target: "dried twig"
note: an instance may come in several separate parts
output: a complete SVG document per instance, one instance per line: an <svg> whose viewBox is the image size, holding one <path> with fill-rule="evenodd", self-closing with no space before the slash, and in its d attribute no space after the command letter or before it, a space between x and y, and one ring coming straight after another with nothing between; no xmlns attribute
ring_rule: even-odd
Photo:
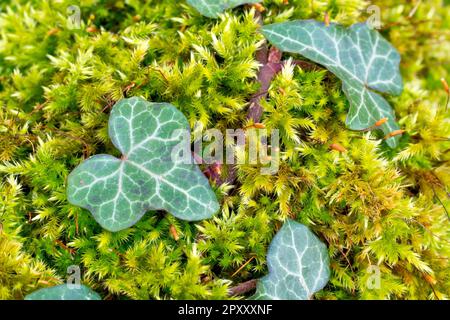
<svg viewBox="0 0 450 320"><path fill-rule="evenodd" d="M258 73L257 80L260 84L260 88L258 92L250 99L250 106L247 115L247 119L251 120L255 123L260 122L263 111L263 108L260 102L268 96L268 90L273 79L277 73L281 71L283 64L281 63L281 59L282 53L277 48L273 47L269 50L267 50L267 45L266 43L257 55L257 58L261 65L262 65Z"/></svg>
<svg viewBox="0 0 450 320"><path fill-rule="evenodd" d="M229 289L229 296L235 296L242 295L246 293L255 289L256 289L257 281L257 279L253 279L239 284L236 286Z"/></svg>

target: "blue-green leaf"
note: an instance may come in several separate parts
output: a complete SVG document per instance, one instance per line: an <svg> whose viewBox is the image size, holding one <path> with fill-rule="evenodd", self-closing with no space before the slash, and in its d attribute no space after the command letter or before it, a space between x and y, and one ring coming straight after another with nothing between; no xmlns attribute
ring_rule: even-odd
<svg viewBox="0 0 450 320"><path fill-rule="evenodd" d="M89 288L83 285L71 285L66 284L62 285L41 289L34 292L26 296L24 300L101 300L100 296Z"/></svg>
<svg viewBox="0 0 450 320"><path fill-rule="evenodd" d="M402 80L399 70L400 57L397 51L376 31L369 28L367 24L356 24L348 28L335 24L327 26L323 23L311 20L294 21L264 26L261 31L269 41L283 51L300 54L311 60L324 66L343 81L343 89L350 103L350 108L346 122L350 129L359 130L374 128L375 123L384 118L388 118L387 122L380 127L386 135L399 129L393 110L389 104L377 91L394 95L399 95L403 88ZM387 138L387 143L392 147L396 147L399 137Z"/></svg>
<svg viewBox="0 0 450 320"><path fill-rule="evenodd" d="M257 290L254 298L264 300L303 300L310 299L314 293L320 290L327 284L330 274L328 253L325 245L305 226L292 220L288 220L279 231L270 244L267 259L269 274L258 281Z"/></svg>
<svg viewBox="0 0 450 320"><path fill-rule="evenodd" d="M181 149L190 151L190 141L185 139L184 133L189 133L189 125L183 114L172 105L165 103L150 103L140 98L135 97L121 100L113 107L109 121L109 134L113 143L122 153L121 159L108 155L96 155L83 162L69 175L67 192L69 202L89 210L102 227L111 231L118 231L134 225L148 210L166 210L181 219L192 221L209 218L220 208L216 197L207 180L189 153L189 161L171 156L175 147L182 145Z"/></svg>
<svg viewBox="0 0 450 320"><path fill-rule="evenodd" d="M263 0L187 0L188 4L189 4L195 8L203 15L212 18L216 18L222 13L226 10L232 8L245 4L250 3L258 3Z"/></svg>

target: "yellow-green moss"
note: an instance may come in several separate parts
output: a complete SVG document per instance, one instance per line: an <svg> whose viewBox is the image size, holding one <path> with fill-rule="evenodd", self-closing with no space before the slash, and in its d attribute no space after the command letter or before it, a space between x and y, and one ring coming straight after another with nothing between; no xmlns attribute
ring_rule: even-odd
<svg viewBox="0 0 450 320"><path fill-rule="evenodd" d="M0 174L0 299L21 298L30 291L53 284L67 277L67 266L81 266L83 281L106 298L152 299L157 298L227 298L227 288L245 280L258 278L266 274L265 258L268 244L284 219L291 217L309 226L329 246L332 274L330 284L315 297L322 299L442 299L450 296L450 219L443 206L450 207L448 188L450 184L450 113L445 108L446 95L439 79L446 78L450 83L450 6L442 0L423 1L413 10L419 1L375 1L381 10L383 28L380 32L401 52L405 91L399 98L389 98L405 133L398 148L391 150L369 133L353 132L344 127L348 104L337 78L320 67L305 71L288 64L271 84L262 121L266 127L280 129L282 159L279 172L273 176L262 176L256 167L239 165L235 186L215 187L223 206L213 219L197 223L185 223L163 213L145 217L132 228L113 234L102 230L88 212L68 204L65 193L66 176L84 158L97 153L117 154L107 136L108 114L113 103L124 96L140 95L149 100L173 103L186 115L192 126L199 120L205 128L241 128L245 126L248 101L258 91L256 52L263 42L252 9L244 7L229 11L216 20L203 17L183 1L83 1L79 3L82 21L79 30L67 28L67 8L73 1L31 1L11 0L0 4ZM366 20L369 2L357 0L322 1L266 0L264 23L298 19L322 19L328 11L332 20L346 25ZM381 276L380 289L369 289L366 283L372 275L371 265L379 266ZM329 148L332 143L338 143L348 151L341 153ZM8 271L12 268L20 271L12 279ZM180 237L177 241L170 230L171 225ZM251 259L249 263L235 275L236 270Z"/></svg>

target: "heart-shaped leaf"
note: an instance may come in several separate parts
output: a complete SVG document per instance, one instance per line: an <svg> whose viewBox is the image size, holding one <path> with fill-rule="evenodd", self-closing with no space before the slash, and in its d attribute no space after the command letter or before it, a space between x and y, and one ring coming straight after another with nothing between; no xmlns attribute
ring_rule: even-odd
<svg viewBox="0 0 450 320"><path fill-rule="evenodd" d="M400 57L397 51L376 31L369 28L367 24L356 24L348 28L335 24L327 26L323 23L311 20L294 21L264 26L261 31L267 39L281 50L293 53L298 53L315 62L324 66L343 81L343 89L350 103L350 108L346 122L350 129L359 130L381 128L386 136L399 128L396 122L394 113L388 102L374 90L399 96L403 88L402 80L399 70ZM387 143L392 147L396 147L399 137L395 136L387 139ZM385 118L389 120L378 127L374 127L378 121Z"/></svg>
<svg viewBox="0 0 450 320"><path fill-rule="evenodd" d="M190 142L183 133L189 133L189 125L184 115L171 104L163 103L150 103L140 98L134 97L117 102L112 110L109 121L109 135L113 143L123 154L121 159L108 155L96 155L85 161L72 171L68 179L68 200L73 204L88 209L101 226L110 231L118 231L132 226L149 210L166 210L181 219L191 221L210 218L220 207L208 181L195 163L189 152L189 160L172 156L174 148L184 145L182 150L190 150Z"/></svg>
<svg viewBox="0 0 450 320"><path fill-rule="evenodd" d="M187 0L188 4L189 4L195 8L203 15L212 18L218 18L219 14L224 12L225 10L249 3L258 3L263 0Z"/></svg>
<svg viewBox="0 0 450 320"><path fill-rule="evenodd" d="M310 299L313 294L323 288L327 283L330 275L328 254L326 246L305 226L292 220L288 220L274 237L269 247L267 259L269 274L258 281L257 290L254 298L264 300L305 300Z"/></svg>
<svg viewBox="0 0 450 320"><path fill-rule="evenodd" d="M24 300L101 300L100 296L89 288L83 285L71 285L66 284L62 285L41 289L34 292L26 296Z"/></svg>

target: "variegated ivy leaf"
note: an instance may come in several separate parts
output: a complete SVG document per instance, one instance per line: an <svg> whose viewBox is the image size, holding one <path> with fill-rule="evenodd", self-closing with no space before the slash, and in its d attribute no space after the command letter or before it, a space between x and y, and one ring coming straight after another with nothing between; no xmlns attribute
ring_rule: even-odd
<svg viewBox="0 0 450 320"><path fill-rule="evenodd" d="M68 177L68 199L72 204L88 209L103 228L112 231L117 231L133 226L148 210L166 210L181 219L191 221L210 218L220 207L208 181L195 163L189 151L189 162L184 158L172 157L173 149L185 144L184 149L190 151L190 141L185 139L185 133L189 133L189 125L183 114L172 105L165 103L150 103L140 98L134 97L120 100L113 108L109 120L109 135L113 143L122 153L121 159L108 155L96 155L83 162Z"/></svg>
<svg viewBox="0 0 450 320"><path fill-rule="evenodd" d="M328 254L326 246L305 226L292 220L288 220L274 237L269 247L267 259L269 274L258 281L257 290L254 298L264 300L305 300L310 299L313 294L321 289L327 284L330 275Z"/></svg>
<svg viewBox="0 0 450 320"><path fill-rule="evenodd" d="M101 300L100 296L89 288L83 285L71 285L66 284L62 285L41 289L34 292L26 296L24 300Z"/></svg>
<svg viewBox="0 0 450 320"><path fill-rule="evenodd" d="M313 61L326 67L343 81L343 89L350 103L350 108L346 122L350 129L359 130L374 128L375 123L384 118L388 118L387 122L380 127L386 135L398 129L394 113L388 102L374 90L399 96L403 88L402 80L399 70L400 57L397 51L376 31L369 28L367 24L356 24L348 28L335 24L327 26L323 23L311 20L294 21L264 26L262 32L268 40L281 50L293 53L298 53ZM387 143L392 147L396 147L399 137L387 138Z"/></svg>
<svg viewBox="0 0 450 320"><path fill-rule="evenodd" d="M225 10L249 3L258 3L263 0L187 0L188 4L189 4L195 8L203 15L212 18L218 18L219 14L224 12Z"/></svg>

